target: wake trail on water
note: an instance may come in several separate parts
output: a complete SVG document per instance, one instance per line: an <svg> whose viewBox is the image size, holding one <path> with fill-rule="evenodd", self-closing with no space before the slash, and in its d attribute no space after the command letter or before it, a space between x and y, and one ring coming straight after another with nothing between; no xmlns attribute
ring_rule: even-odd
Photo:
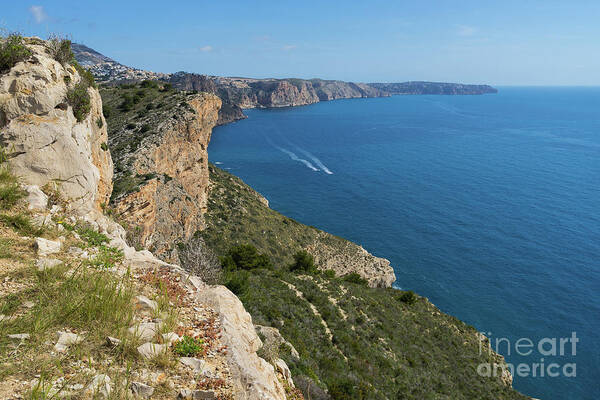
<svg viewBox="0 0 600 400"><path fill-rule="evenodd" d="M326 167L321 161L321 160L307 151L304 150L297 146L295 146L299 152L300 152L310 159L320 168L327 174L333 174L333 172Z"/></svg>
<svg viewBox="0 0 600 400"><path fill-rule="evenodd" d="M275 148L284 153L288 155L292 160L297 161L302 163L310 169L316 172L320 170L314 166L314 165L307 160L299 157L293 152L284 148L281 147L275 144L268 138L266 138L269 143Z"/></svg>

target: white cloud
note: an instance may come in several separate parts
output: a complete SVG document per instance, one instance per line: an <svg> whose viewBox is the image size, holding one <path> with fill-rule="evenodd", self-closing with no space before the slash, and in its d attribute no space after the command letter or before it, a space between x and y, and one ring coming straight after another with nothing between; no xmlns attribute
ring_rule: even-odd
<svg viewBox="0 0 600 400"><path fill-rule="evenodd" d="M465 36L465 37L469 36L473 36L478 30L476 27L464 25L458 25L457 30L457 34L460 36Z"/></svg>
<svg viewBox="0 0 600 400"><path fill-rule="evenodd" d="M284 45L282 48L283 50L288 51L295 49L298 46L294 45Z"/></svg>
<svg viewBox="0 0 600 400"><path fill-rule="evenodd" d="M34 5L29 8L29 11L32 15L35 20L38 24L41 23L47 19L48 17L42 5L41 6Z"/></svg>
<svg viewBox="0 0 600 400"><path fill-rule="evenodd" d="M205 45L207 46L200 47L199 50L203 52L209 52L213 50L213 47L209 45Z"/></svg>

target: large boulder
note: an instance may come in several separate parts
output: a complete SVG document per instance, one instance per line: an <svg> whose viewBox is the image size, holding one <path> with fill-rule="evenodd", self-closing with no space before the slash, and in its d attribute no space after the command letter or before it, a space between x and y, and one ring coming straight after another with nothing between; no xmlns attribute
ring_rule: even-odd
<svg viewBox="0 0 600 400"><path fill-rule="evenodd" d="M77 121L67 100L67 92L83 79L73 66L56 61L49 55L45 42L27 38L28 47L34 53L28 60L18 63L7 73L0 75L0 144L9 152L9 162L15 174L21 177L26 184L42 187L48 183L55 184L61 195L70 202L71 209L85 215L93 209L100 210L102 204L107 204L112 190L113 164L106 144L107 140L106 124L102 112L102 104L98 89L91 87L87 88L90 98L90 111L83 120Z"/></svg>

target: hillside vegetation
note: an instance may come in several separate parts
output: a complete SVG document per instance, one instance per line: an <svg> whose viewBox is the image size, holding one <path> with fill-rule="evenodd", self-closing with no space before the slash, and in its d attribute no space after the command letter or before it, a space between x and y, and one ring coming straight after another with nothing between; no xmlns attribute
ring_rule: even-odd
<svg viewBox="0 0 600 400"><path fill-rule="evenodd" d="M209 195L209 208L206 217L208 228L201 233L207 244L220 256L225 256L232 245L249 242L273 261L273 267L234 271L238 279L228 285L238 295L257 324L276 327L299 353L301 358L295 358L285 346L277 350L280 357L288 363L295 381L302 389L306 398L319 398L318 394L337 399L527 399L497 378L486 378L478 375L476 369L479 363L504 363L499 355L479 354L480 340L477 331L459 320L441 312L424 298L394 289L369 288L351 275L336 277L328 271L309 275L294 274L288 270L297 249L314 240L326 240L332 245L343 246L343 239L321 233L315 228L301 224L266 207L261 196L239 179L211 165L210 174L212 185Z"/></svg>

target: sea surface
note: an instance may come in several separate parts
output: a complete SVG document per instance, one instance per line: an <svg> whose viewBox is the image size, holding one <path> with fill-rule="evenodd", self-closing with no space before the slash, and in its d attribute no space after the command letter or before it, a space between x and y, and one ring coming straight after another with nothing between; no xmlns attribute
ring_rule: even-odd
<svg viewBox="0 0 600 400"><path fill-rule="evenodd" d="M514 387L523 393L543 399L600 399L600 160L600 88L551 88L501 87L498 94L478 96L396 96L388 98L340 100L301 107L247 111L248 119L215 129L209 148L209 159L239 177L267 197L272 208L298 220L359 243L374 254L390 260L396 272L398 288L415 290L445 311L469 323L501 344L498 349L512 365L526 364L532 371L515 375ZM573 340L563 343L563 356L560 352L560 338L571 338L574 331L578 340L573 354ZM557 340L554 357L552 341Z"/></svg>

